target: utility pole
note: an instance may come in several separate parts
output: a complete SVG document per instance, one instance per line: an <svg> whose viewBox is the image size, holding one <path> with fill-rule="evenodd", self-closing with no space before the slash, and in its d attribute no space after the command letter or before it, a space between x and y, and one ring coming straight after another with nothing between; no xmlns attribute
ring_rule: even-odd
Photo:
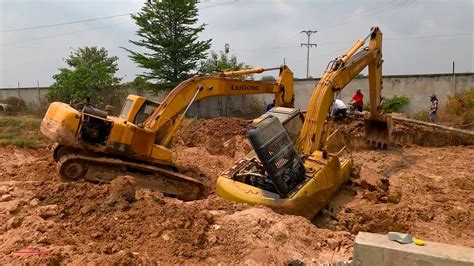
<svg viewBox="0 0 474 266"><path fill-rule="evenodd" d="M456 83L455 68L455 61L453 61L452 64L452 80L453 86L452 84L453 88L453 95L456 94Z"/></svg>
<svg viewBox="0 0 474 266"><path fill-rule="evenodd" d="M301 33L305 33L307 36L307 42L308 43L304 44L302 42L301 47L306 46L307 48L307 69L306 78L310 77L309 76L309 55L310 47L315 46L313 47L317 47L317 44L315 43L310 43L310 37L313 33L317 33L317 31L307 30L305 31L301 31Z"/></svg>

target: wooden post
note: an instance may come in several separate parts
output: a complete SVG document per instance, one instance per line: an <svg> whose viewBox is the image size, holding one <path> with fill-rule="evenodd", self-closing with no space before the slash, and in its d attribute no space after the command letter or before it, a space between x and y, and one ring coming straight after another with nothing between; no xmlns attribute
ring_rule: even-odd
<svg viewBox="0 0 474 266"><path fill-rule="evenodd" d="M18 98L21 99L20 85L19 81L18 84Z"/></svg>

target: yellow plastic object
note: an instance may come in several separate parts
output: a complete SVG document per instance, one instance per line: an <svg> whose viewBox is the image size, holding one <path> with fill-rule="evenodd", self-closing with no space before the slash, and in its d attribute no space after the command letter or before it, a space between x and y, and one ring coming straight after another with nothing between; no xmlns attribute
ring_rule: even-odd
<svg viewBox="0 0 474 266"><path fill-rule="evenodd" d="M419 239L415 238L413 242L415 243L413 244L420 246L424 246L425 244L424 240Z"/></svg>
<svg viewBox="0 0 474 266"><path fill-rule="evenodd" d="M313 218L319 211L328 202L331 197L348 178L351 164L351 160L346 160L341 163L337 157L330 156L328 159L323 159L321 152L315 152L312 156L305 161L305 166L309 180L293 192L286 198L282 198L277 194L237 181L231 179L225 173L218 178L216 187L218 195L225 199L241 203L246 203L252 205L263 205L269 207L278 212L303 216L309 219Z"/></svg>

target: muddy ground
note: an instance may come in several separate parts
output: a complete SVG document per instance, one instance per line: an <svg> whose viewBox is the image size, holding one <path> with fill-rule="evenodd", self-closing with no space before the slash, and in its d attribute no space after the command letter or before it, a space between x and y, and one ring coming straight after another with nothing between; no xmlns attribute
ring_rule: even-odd
<svg viewBox="0 0 474 266"><path fill-rule="evenodd" d="M133 188L133 177L121 176L111 184L98 185L85 182L65 183L59 181L54 162L47 149L24 149L11 146L0 147L0 264L39 263L101 264L106 263L194 263L198 264L245 263L283 264L293 260L318 263L351 259L353 241L358 231L385 233L389 231L407 232L426 240L474 247L474 164L474 146L450 146L459 142L446 141L442 146L427 133L420 143L415 142L421 130L406 129L406 141L387 151L370 150L359 145L360 126L357 122L339 125L352 140L354 166L352 177L321 213L311 221L301 217L279 214L267 208L231 203L218 198L213 191L216 177L251 149L244 136L249 123L240 119L219 118L191 123L177 136L175 152L177 165L185 172L205 182L208 196L202 200L187 202L165 197L158 192ZM18 251L33 251L40 254L25 254Z"/></svg>

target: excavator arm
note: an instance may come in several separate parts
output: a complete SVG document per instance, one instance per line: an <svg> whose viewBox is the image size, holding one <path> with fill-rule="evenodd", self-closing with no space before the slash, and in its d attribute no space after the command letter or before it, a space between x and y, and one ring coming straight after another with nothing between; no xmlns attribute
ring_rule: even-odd
<svg viewBox="0 0 474 266"><path fill-rule="evenodd" d="M171 91L156 110L145 120L144 125L145 129L156 133L156 139L155 144L161 145L166 147L183 120L186 112L193 102L206 98L214 96L235 95L264 94L275 94L275 106L293 107L294 103L293 78L293 74L287 66L281 66L283 67L267 69L260 68L238 71L221 72L219 76L203 77L195 77L187 80L181 83ZM230 77L262 72L277 69L281 70L277 82L266 82L247 80L242 80Z"/></svg>
<svg viewBox="0 0 474 266"><path fill-rule="evenodd" d="M387 121L389 118L378 113L377 109L380 103L382 86L382 33L378 27L373 27L369 35L364 39L358 40L355 45L342 56L330 62L320 81L316 85L310 100L307 112L297 144L299 151L306 156L320 148L326 117L333 102L335 93L340 91L362 71L368 66L369 71L370 112L366 117L366 137L382 146L386 145L390 142L391 121ZM370 39L368 47L361 49L367 39Z"/></svg>

